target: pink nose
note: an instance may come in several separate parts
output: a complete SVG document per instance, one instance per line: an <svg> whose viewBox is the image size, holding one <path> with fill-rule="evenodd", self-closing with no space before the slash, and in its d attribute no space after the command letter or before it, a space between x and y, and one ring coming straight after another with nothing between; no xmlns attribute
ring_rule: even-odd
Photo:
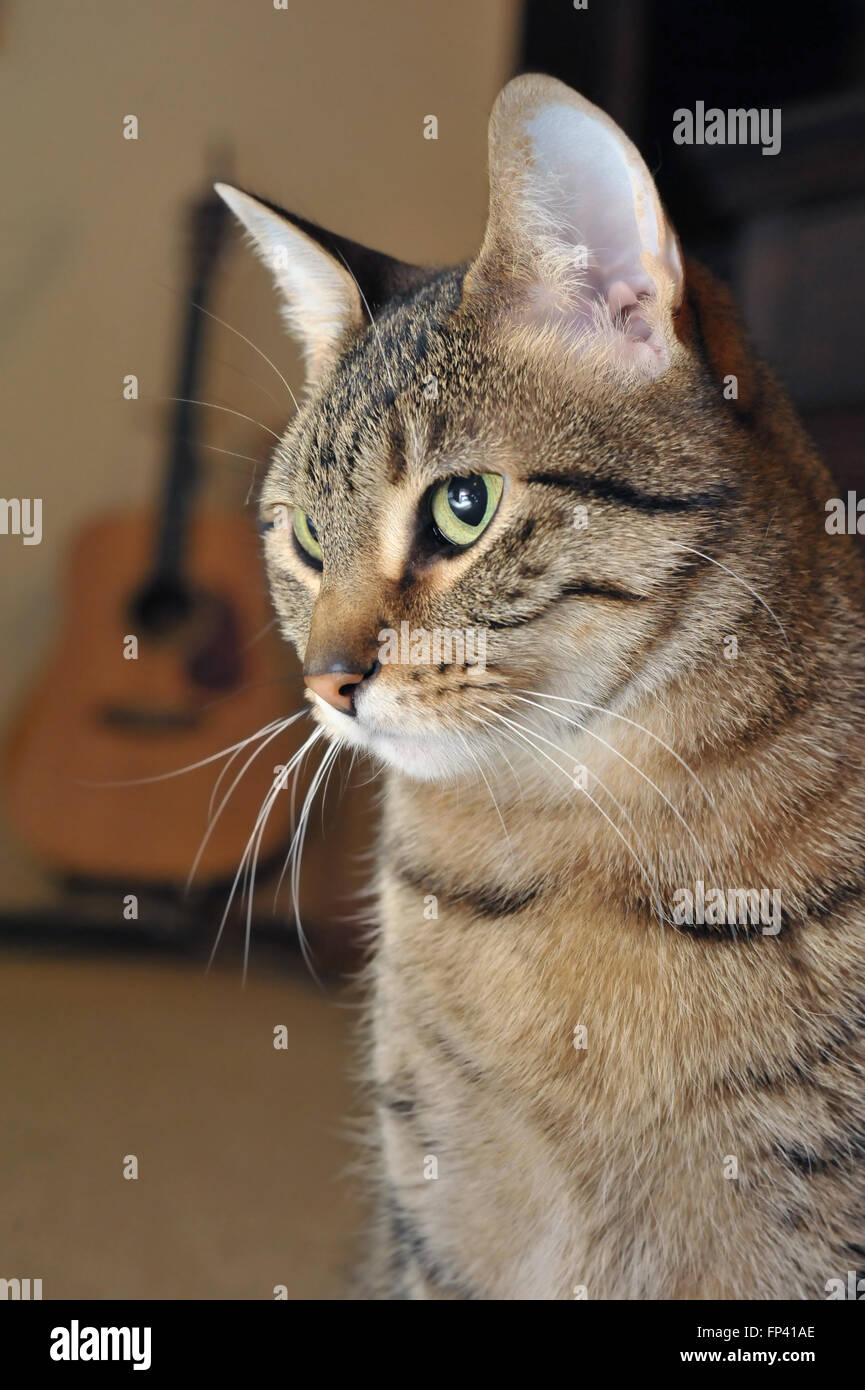
<svg viewBox="0 0 865 1390"><path fill-rule="evenodd" d="M343 712L354 713L353 700L354 687L362 682L365 677L361 674L333 671L314 675L305 675L304 680L308 688L334 708Z"/></svg>

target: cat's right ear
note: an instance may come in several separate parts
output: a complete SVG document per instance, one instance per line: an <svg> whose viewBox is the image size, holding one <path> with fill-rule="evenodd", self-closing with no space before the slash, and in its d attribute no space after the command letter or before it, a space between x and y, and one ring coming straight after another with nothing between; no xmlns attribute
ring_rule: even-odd
<svg viewBox="0 0 865 1390"><path fill-rule="evenodd" d="M270 269L280 294L282 316L290 333L299 340L303 350L310 384L320 378L337 355L346 336L364 324L364 307L357 283L345 265L281 211L233 187L218 182L215 189L245 228L259 257Z"/></svg>
<svg viewBox="0 0 865 1390"><path fill-rule="evenodd" d="M677 239L668 221L650 173L635 147L610 117L562 83L548 76L524 75L511 80L499 96L489 124L490 212L484 243L464 282L467 295L492 295L506 307L516 324L539 327L566 350L587 351L655 377L667 368L674 336L673 319L684 294L683 269Z"/></svg>

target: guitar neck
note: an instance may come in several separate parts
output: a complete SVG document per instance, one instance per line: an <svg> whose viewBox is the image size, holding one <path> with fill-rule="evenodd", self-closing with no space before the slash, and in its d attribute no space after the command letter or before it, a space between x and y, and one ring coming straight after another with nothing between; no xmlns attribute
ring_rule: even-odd
<svg viewBox="0 0 865 1390"><path fill-rule="evenodd" d="M188 533L192 510L200 479L198 432L198 407L194 402L200 399L204 314L195 305L203 306L206 286L201 283L192 287L192 301L185 323L169 451L158 514L153 563L154 573L163 581L183 582Z"/></svg>
<svg viewBox="0 0 865 1390"><path fill-rule="evenodd" d="M151 583L184 588L187 546L192 511L200 479L198 431L200 390L203 373L203 351L207 302L226 218L226 211L221 200L211 193L196 205L192 220L193 242L193 266L188 286L189 302L185 317L176 382L176 396L168 456L158 513L151 571Z"/></svg>

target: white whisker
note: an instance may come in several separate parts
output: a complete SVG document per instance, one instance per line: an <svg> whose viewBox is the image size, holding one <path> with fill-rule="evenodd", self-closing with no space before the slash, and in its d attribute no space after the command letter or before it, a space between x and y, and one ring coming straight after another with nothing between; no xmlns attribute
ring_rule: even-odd
<svg viewBox="0 0 865 1390"><path fill-rule="evenodd" d="M266 396L273 406L280 412L285 409L284 403L278 400L270 390L236 363L224 357L213 357L212 364L233 372L242 379L245 384L252 387Z"/></svg>
<svg viewBox="0 0 865 1390"><path fill-rule="evenodd" d="M792 648L783 625L771 608L761 596L755 588L724 564L710 556L692 547L678 542L674 542L677 548L690 552L715 565L733 578L755 597L776 624L781 634L791 656L792 656Z"/></svg>
<svg viewBox="0 0 865 1390"><path fill-rule="evenodd" d="M468 754L477 768L485 784L508 844L509 852L513 858L513 846L502 814L487 777L479 760L471 748L465 735L458 734L465 747Z"/></svg>
<svg viewBox="0 0 865 1390"><path fill-rule="evenodd" d="M251 456L232 450L198 440L197 447L201 447L245 461L254 464L256 468L261 467L265 464L265 460Z"/></svg>
<svg viewBox="0 0 865 1390"><path fill-rule="evenodd" d="M650 730L636 721L609 709L589 702L569 697L556 696L535 691L522 691L523 694L533 694L543 698L576 705L589 709L619 720L644 733L674 758L693 780L718 816L719 821L729 838L729 832L718 814L714 798L694 771L676 751Z"/></svg>
<svg viewBox="0 0 865 1390"><path fill-rule="evenodd" d="M221 769L212 789L207 810L207 819L209 823L213 815L213 807L221 785L226 776L246 745L245 743L234 751L225 766ZM258 732L258 737L263 737L273 732L288 727L307 711L302 710L287 718L280 718L272 721Z"/></svg>
<svg viewBox="0 0 865 1390"><path fill-rule="evenodd" d="M189 891L205 849L218 822L228 802L248 769L266 747L287 727L299 716L295 715L277 722L276 726L259 745L246 761L223 798L215 814L211 815L186 880L185 891Z"/></svg>
<svg viewBox="0 0 865 1390"><path fill-rule="evenodd" d="M528 704L554 718L561 719L577 728L599 742L635 772L661 797L691 838L708 872L713 875L712 866L695 833L671 801L652 779L610 743L581 722L563 714L559 714L542 705L536 700L527 699L518 694L513 697Z"/></svg>
<svg viewBox="0 0 865 1390"><path fill-rule="evenodd" d="M336 757L341 747L341 740L336 740L329 745L313 777L307 792L286 862L291 862L291 896L295 922L299 941L306 964L316 982L320 983L312 963L303 928L300 906L300 876L302 855L309 815L319 786L323 777ZM284 877L285 865L276 889L277 893Z"/></svg>
<svg viewBox="0 0 865 1390"><path fill-rule="evenodd" d="M237 891L238 883L245 874L253 840L262 819L267 817L275 799L282 789L282 778L277 778L268 790L234 877L228 896L208 962L207 971L212 967L224 930L227 919ZM288 768L297 762L314 742L322 736L322 730L317 726L300 749L294 755Z"/></svg>
<svg viewBox="0 0 865 1390"><path fill-rule="evenodd" d="M254 424L263 429L279 442L280 435L255 418L237 410L214 403L195 399L167 396L169 397L153 397L149 398L159 401L190 404L214 409L221 412L228 413Z"/></svg>
<svg viewBox="0 0 865 1390"><path fill-rule="evenodd" d="M533 738L537 738L553 747L556 751L567 757L567 752L534 730L527 728L484 706L480 706L487 713L491 714L519 734L530 747L532 746L566 777L575 790L579 790L593 804L625 846L631 855L655 893L658 913L662 928L665 918L658 885L631 845L618 827L586 788L577 787L569 772L556 761L533 743ZM599 783L619 808L630 824L630 819L606 787L596 778Z"/></svg>
<svg viewBox="0 0 865 1390"><path fill-rule="evenodd" d="M286 379L266 353L261 349L250 339L239 330L193 300L194 307L233 333L249 346L270 366L282 383L293 403L296 411L298 408L298 402Z"/></svg>
<svg viewBox="0 0 865 1390"><path fill-rule="evenodd" d="M95 788L109 788L134 787L156 783L185 775L226 757L246 747L256 739L262 737L273 725L269 725L241 741L195 762L162 774L153 775L142 778L113 781L101 781L79 780L78 785Z"/></svg>
<svg viewBox="0 0 865 1390"><path fill-rule="evenodd" d="M507 754L504 750L499 749L515 781L520 794L520 799L524 801L524 789L519 777L514 768L512 763ZM496 732L493 726L475 714L471 714L473 718L482 725L482 727L494 733Z"/></svg>
<svg viewBox="0 0 865 1390"><path fill-rule="evenodd" d="M384 367L395 395L397 394L397 387L382 345L378 328L371 311L366 295L343 254L338 247L336 249L348 272L355 284L365 307Z"/></svg>

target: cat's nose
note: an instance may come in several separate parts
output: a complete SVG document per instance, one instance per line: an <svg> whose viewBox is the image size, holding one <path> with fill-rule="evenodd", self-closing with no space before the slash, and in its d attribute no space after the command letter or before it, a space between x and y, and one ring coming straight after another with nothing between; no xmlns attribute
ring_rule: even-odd
<svg viewBox="0 0 865 1390"><path fill-rule="evenodd" d="M335 709L350 714L355 714L353 699L356 687L365 679L364 675L359 673L350 673L340 670L333 670L317 674L305 674L304 678L306 686Z"/></svg>

